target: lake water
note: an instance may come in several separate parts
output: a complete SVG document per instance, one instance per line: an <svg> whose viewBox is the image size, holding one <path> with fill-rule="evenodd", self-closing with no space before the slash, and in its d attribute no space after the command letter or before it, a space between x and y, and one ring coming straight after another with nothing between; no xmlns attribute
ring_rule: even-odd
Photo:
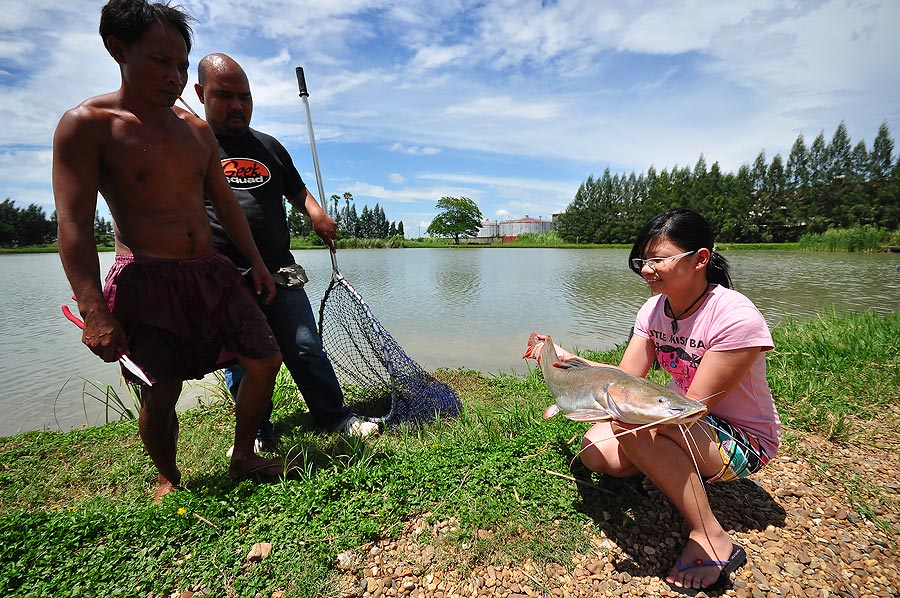
<svg viewBox="0 0 900 598"><path fill-rule="evenodd" d="M637 309L649 295L646 285L626 267L627 249L516 249L480 248L470 249L341 250L337 255L339 270L367 302L375 316L411 357L426 369L468 367L490 373L526 371L521 357L531 330L551 334L561 346L605 350L626 339ZM81 332L63 317L59 306L65 303L76 308L57 254L0 255L0 437L31 429L66 429L105 422L106 417L98 401L82 399L84 379L111 386L122 396L128 396L115 365L102 362L80 343ZM882 314L900 309L900 255L767 251L727 251L736 288L751 298L773 326L788 317L807 319L832 308L838 312L873 310ZM316 311L330 278L331 263L326 249L294 252L311 278L306 288ZM186 388L179 407L187 407L212 396L206 385L196 381ZM110 252L99 256L104 277L114 258Z"/></svg>

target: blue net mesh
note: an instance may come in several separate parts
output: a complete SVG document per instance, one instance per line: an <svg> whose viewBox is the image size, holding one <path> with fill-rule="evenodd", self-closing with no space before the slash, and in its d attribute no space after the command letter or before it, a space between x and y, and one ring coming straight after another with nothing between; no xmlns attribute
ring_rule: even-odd
<svg viewBox="0 0 900 598"><path fill-rule="evenodd" d="M428 421L440 417L453 417L461 410L461 403L455 391L429 374L406 353L388 331L378 322L361 296L339 273L335 274L321 302L319 317L319 333L343 389L346 403L354 412L369 419L391 425L403 422Z"/></svg>

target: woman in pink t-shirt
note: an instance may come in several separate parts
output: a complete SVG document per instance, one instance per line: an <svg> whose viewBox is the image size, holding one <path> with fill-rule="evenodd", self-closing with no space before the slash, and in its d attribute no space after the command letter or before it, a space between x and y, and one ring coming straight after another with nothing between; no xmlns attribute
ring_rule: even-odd
<svg viewBox="0 0 900 598"><path fill-rule="evenodd" d="M781 434L780 422L766 378L765 353L774 346L765 320L750 300L732 289L727 262L715 249L712 228L702 216L687 209L673 209L650 220L639 234L628 259L631 269L642 276L654 294L638 312L634 330L619 367L629 374L644 377L655 361L672 376L670 387L708 405L708 415L688 428L692 446L690 450L677 426L662 425L613 438L614 434L630 427L616 422L598 422L585 434L581 459L590 470L620 477L642 474L677 506L690 530L689 541L665 579L674 590L685 593L728 586L731 573L746 561L744 549L733 543L712 512L691 454L706 481L725 481L744 477L760 469L777 451ZM567 360L572 353L562 352L561 359Z"/></svg>

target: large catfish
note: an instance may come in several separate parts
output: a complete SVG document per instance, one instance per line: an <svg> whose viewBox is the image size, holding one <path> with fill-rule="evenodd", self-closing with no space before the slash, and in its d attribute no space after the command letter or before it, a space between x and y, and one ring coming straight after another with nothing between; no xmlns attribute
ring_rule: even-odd
<svg viewBox="0 0 900 598"><path fill-rule="evenodd" d="M544 412L544 417L549 418L561 412L568 418L577 421L590 421L613 420L629 424L686 424L699 419L706 411L706 406L644 378L632 376L613 366L595 365L577 357L565 362L560 361L551 336L532 333L523 358L532 358L537 360L548 388L555 399L555 404L548 407Z"/></svg>

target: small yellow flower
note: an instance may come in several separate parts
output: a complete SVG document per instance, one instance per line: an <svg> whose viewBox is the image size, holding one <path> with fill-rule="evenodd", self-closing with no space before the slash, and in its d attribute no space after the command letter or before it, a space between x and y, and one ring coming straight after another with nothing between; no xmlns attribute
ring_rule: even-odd
<svg viewBox="0 0 900 598"><path fill-rule="evenodd" d="M177 511L178 515L184 515L186 511L186 510L184 507L180 507Z"/></svg>

